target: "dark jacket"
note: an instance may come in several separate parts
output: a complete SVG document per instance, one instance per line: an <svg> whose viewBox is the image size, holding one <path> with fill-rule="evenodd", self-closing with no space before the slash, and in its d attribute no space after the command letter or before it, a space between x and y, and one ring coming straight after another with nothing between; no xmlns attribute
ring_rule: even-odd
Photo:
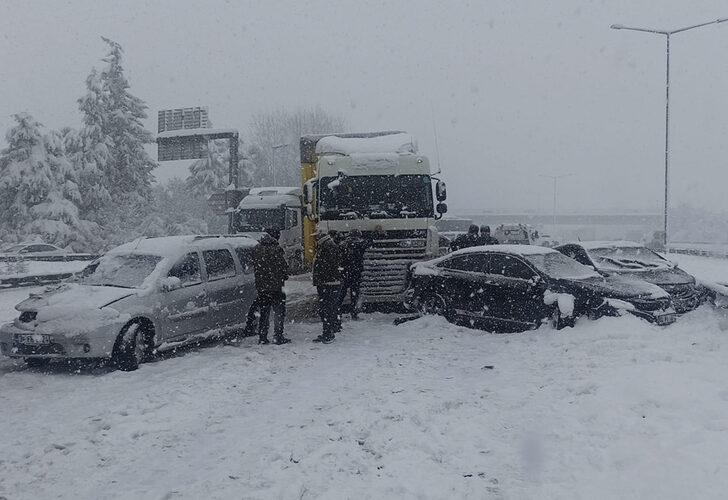
<svg viewBox="0 0 728 500"><path fill-rule="evenodd" d="M325 235L318 241L316 255L314 260L312 278L314 287L333 283L340 284L341 280L341 274L340 270L341 260L341 251L338 244L329 236Z"/></svg>
<svg viewBox="0 0 728 500"><path fill-rule="evenodd" d="M254 264L255 284L257 292L276 292L281 290L288 276L288 265L285 259L284 251L275 239L269 235L265 235L259 242L254 251Z"/></svg>
<svg viewBox="0 0 728 500"><path fill-rule="evenodd" d="M499 242L495 237L488 235L480 235L478 245L495 245L499 244Z"/></svg>
<svg viewBox="0 0 728 500"><path fill-rule="evenodd" d="M344 278L359 276L362 274L364 266L364 255L366 251L372 244L371 240L360 237L352 236L348 236L341 245L342 259L341 267L343 268L343 272Z"/></svg>
<svg viewBox="0 0 728 500"><path fill-rule="evenodd" d="M478 234L472 233L466 233L458 236L451 242L450 247L451 250L454 251L464 248L474 247L479 245L479 238Z"/></svg>

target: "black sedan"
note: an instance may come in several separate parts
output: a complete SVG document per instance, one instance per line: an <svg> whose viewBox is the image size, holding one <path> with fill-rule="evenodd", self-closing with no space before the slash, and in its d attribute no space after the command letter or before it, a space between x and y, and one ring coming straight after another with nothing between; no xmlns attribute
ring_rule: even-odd
<svg viewBox="0 0 728 500"><path fill-rule="evenodd" d="M671 295L676 312L681 314L694 309L711 298L711 291L698 284L695 278L670 261L639 243L624 241L614 242L579 242L566 244L555 248L560 252L597 271L604 276L621 276L628 279L641 280L658 286Z"/></svg>
<svg viewBox="0 0 728 500"><path fill-rule="evenodd" d="M659 324L670 324L676 319L669 296L658 287L644 283L605 278L592 269L552 249L526 245L496 245L463 249L433 260L413 264L410 274L410 286L406 294L406 305L423 313L443 314L450 322L483 328L490 331L503 332L521 331L538 328L544 321L551 320L557 328L573 325L575 318L582 315L597 318L606 315L617 315L625 311Z"/></svg>

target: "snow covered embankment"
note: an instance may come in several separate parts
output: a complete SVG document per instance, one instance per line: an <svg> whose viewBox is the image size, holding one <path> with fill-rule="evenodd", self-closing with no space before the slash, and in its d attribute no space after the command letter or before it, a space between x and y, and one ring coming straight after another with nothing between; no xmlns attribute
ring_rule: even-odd
<svg viewBox="0 0 728 500"><path fill-rule="evenodd" d="M493 335L450 325L440 318L426 317L398 327L391 326L392 316L366 315L364 321L346 323L335 344L319 347L309 341L321 328L316 324L295 324L286 329L295 342L285 347L258 346L251 338L240 347L222 346L207 348L142 366L138 372L72 375L59 370L49 376L16 365L0 372L0 416L7 439L0 441L0 496L11 498L61 497L154 498L169 496L184 498L371 498L398 497L455 498L465 497L544 498L719 498L728 487L728 404L726 344L721 315L704 308L663 329L632 317L584 321L559 333L547 327L527 334Z"/></svg>

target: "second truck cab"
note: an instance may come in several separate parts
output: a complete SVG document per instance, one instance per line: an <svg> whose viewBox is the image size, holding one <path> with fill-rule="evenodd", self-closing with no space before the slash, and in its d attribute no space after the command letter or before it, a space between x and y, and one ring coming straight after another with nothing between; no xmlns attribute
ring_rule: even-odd
<svg viewBox="0 0 728 500"><path fill-rule="evenodd" d="M251 189L249 194L243 198L236 210L236 232L245 234L258 238L264 231L272 229L280 232L279 244L283 247L291 270L295 272L303 269L303 257L301 203L301 188L295 187L261 187Z"/></svg>

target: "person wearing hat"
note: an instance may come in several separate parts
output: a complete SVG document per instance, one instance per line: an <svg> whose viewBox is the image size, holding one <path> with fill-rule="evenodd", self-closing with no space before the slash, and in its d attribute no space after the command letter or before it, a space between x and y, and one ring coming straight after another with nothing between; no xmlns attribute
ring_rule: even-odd
<svg viewBox="0 0 728 500"><path fill-rule="evenodd" d="M284 251L278 242L279 232L275 230L269 230L260 240L253 253L255 283L260 314L258 325L259 344L268 344L269 321L271 309L275 312L274 331L274 344L280 344L290 343L290 339L284 337L283 333L286 307L286 296L282 289L288 276L288 267L285 257Z"/></svg>
<svg viewBox="0 0 728 500"><path fill-rule="evenodd" d="M317 288L319 312L322 323L322 334L315 338L314 342L328 343L334 340L336 331L338 331L340 319L339 315L341 280L341 250L335 240L337 236L336 231L325 232L320 230L317 233L317 247L313 267L312 277L313 285Z"/></svg>
<svg viewBox="0 0 728 500"><path fill-rule="evenodd" d="M364 266L364 255L366 251L371 245L372 241L363 237L362 232L358 229L353 229L349 233L341 245L342 255L342 285L340 302L343 303L348 292L350 292L351 298L351 316L355 321L358 317L359 301L362 277Z"/></svg>
<svg viewBox="0 0 728 500"><path fill-rule="evenodd" d="M455 251L460 249L469 247L478 246L480 237L478 233L479 229L477 225L471 224L466 234L461 234L450 243L451 251Z"/></svg>
<svg viewBox="0 0 728 500"><path fill-rule="evenodd" d="M489 226L485 225L480 226L480 230L479 245L496 245L500 243L496 238L491 236L491 230Z"/></svg>

